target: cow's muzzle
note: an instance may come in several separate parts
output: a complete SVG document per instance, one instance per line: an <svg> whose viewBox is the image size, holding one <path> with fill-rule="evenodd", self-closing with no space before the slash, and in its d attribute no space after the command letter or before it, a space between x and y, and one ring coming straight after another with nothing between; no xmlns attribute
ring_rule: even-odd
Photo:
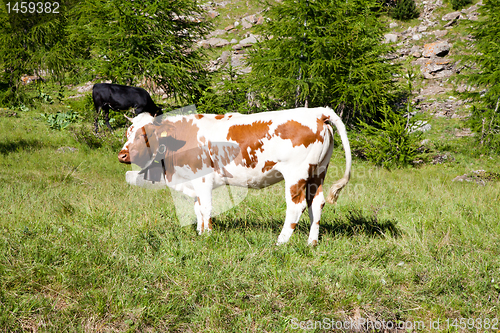
<svg viewBox="0 0 500 333"><path fill-rule="evenodd" d="M123 150L120 151L118 155L118 158L121 163L130 164L131 164L130 154L128 150L123 149Z"/></svg>

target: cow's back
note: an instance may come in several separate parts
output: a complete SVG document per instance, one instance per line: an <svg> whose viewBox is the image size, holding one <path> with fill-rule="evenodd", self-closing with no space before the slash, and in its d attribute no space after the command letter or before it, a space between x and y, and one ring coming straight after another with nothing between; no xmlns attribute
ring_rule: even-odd
<svg viewBox="0 0 500 333"><path fill-rule="evenodd" d="M332 148L331 143L332 127L328 124L329 116L326 108L301 108L291 110L270 112L247 115L237 114L215 115L196 115L197 139L200 144L209 143L221 146L215 151L211 148L212 160L224 165L223 173L224 182L231 185L247 186L258 188L267 186L283 179L279 173L302 164L312 164L319 165ZM239 151L235 155L235 146Z"/></svg>

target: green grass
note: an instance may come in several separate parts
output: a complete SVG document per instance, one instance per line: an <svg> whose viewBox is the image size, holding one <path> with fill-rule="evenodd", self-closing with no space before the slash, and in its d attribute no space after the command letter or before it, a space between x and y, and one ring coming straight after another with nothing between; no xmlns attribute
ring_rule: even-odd
<svg viewBox="0 0 500 333"><path fill-rule="evenodd" d="M92 149L68 130L54 131L38 116L41 105L36 105L28 112L18 112L17 118L2 112L0 127L0 332L36 331L51 332L164 332L168 331L215 332L290 332L301 321L312 320L361 318L399 322L421 320L428 326L431 320L462 318L498 318L500 286L499 208L500 184L491 182L485 186L451 181L454 177L481 168L498 173L499 157L470 155L474 142L436 134L433 138L439 149L454 152L455 162L391 171L377 168L367 162L355 161L351 182L341 194L338 204L324 206L319 245L313 248L307 246L308 218L305 212L289 244L274 246L285 216L284 186L279 184L261 191L251 191L243 203L214 219L214 232L209 236L197 236L195 226L179 227L169 190L138 189L125 183L125 174L130 168L118 162L116 143L103 142L99 149ZM341 177L344 169L343 151L336 148L327 177L328 186ZM77 147L77 152L59 152L58 147ZM433 128L446 134L444 122Z"/></svg>

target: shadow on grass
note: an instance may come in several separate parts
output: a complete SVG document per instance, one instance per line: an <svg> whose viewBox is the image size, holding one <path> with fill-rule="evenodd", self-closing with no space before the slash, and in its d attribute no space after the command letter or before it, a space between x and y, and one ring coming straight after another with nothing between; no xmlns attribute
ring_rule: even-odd
<svg viewBox="0 0 500 333"><path fill-rule="evenodd" d="M270 230L277 233L281 232L282 226L283 228L284 219L273 217L265 220L259 219L243 219L241 218L231 219L224 217L212 217L212 222L215 230L227 231L228 230L236 230L261 229Z"/></svg>
<svg viewBox="0 0 500 333"><path fill-rule="evenodd" d="M41 141L34 139L30 140L20 139L18 140L8 141L4 142L0 142L0 154L4 155L21 150L38 149L40 149L45 146Z"/></svg>
<svg viewBox="0 0 500 333"><path fill-rule="evenodd" d="M330 221L326 221L324 216L320 224L320 238L326 234L333 235L342 235L346 236L363 235L371 237L384 237L390 235L396 238L400 236L402 232L396 227L397 221L393 220L379 220L376 214L368 216L357 210L353 210L345 215ZM270 230L275 233L280 233L284 223L284 218L271 217L265 220L259 219L231 219L222 217L213 217L212 220L215 230L226 230L263 229ZM301 233L308 235L310 226L308 217L306 224L302 219L299 223L295 231Z"/></svg>
<svg viewBox="0 0 500 333"><path fill-rule="evenodd" d="M357 210L353 210L346 215L338 218L330 222L323 222L320 226L320 238L326 234L351 236L358 235L365 235L371 237L383 237L390 235L396 238L401 236L401 231L396 227L397 221L393 220L379 220L376 214L368 216Z"/></svg>

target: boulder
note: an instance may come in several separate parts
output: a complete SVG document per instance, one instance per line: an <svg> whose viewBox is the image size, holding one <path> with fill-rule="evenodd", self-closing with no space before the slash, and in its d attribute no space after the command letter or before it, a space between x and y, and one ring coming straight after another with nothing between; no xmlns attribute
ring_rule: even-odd
<svg viewBox="0 0 500 333"><path fill-rule="evenodd" d="M424 49L422 55L427 58L438 57L443 57L447 55L448 54L451 47L449 43L446 41L439 41L434 43L426 44L424 45Z"/></svg>
<svg viewBox="0 0 500 333"><path fill-rule="evenodd" d="M461 13L458 11L454 12L452 12L445 15L442 18L443 21L452 21L460 17Z"/></svg>
<svg viewBox="0 0 500 333"><path fill-rule="evenodd" d="M243 45L246 44L253 44L257 43L257 40L255 36L256 35L250 34L249 37L246 38L240 41L239 43Z"/></svg>
<svg viewBox="0 0 500 333"><path fill-rule="evenodd" d="M448 30L437 30L433 32L436 37L437 38L441 38L445 36L448 32Z"/></svg>
<svg viewBox="0 0 500 333"><path fill-rule="evenodd" d="M411 55L416 58L420 58L421 56L420 48L416 45L415 45L411 48L410 53Z"/></svg>
<svg viewBox="0 0 500 333"><path fill-rule="evenodd" d="M384 35L385 43L393 43L397 42L398 36L397 34L389 33Z"/></svg>
<svg viewBox="0 0 500 333"><path fill-rule="evenodd" d="M226 40L226 39L215 37L211 38L208 39L208 40L200 42L201 46L205 48L216 47L223 47L227 45L229 45L229 41Z"/></svg>

